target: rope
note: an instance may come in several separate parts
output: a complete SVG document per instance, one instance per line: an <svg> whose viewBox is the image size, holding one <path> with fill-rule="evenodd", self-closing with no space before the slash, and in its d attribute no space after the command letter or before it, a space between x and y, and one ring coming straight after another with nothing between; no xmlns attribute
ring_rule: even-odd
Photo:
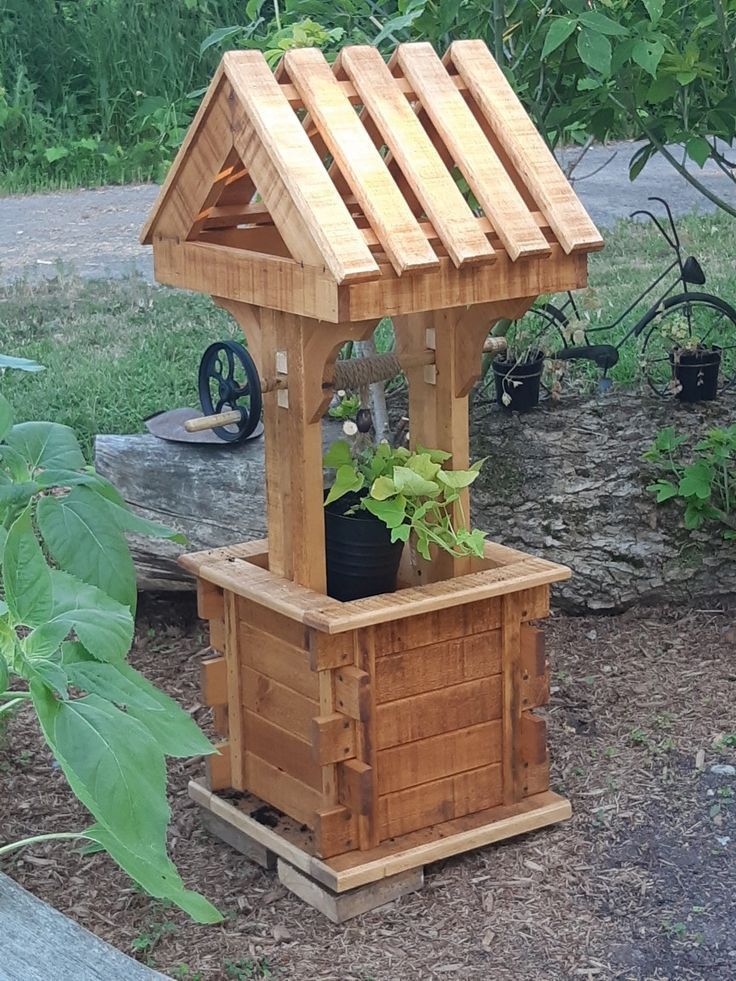
<svg viewBox="0 0 736 981"><path fill-rule="evenodd" d="M339 360L335 362L334 383L334 388L338 390L343 389L356 390L377 382L389 379L402 372L400 361L396 354L390 353L363 358Z"/></svg>

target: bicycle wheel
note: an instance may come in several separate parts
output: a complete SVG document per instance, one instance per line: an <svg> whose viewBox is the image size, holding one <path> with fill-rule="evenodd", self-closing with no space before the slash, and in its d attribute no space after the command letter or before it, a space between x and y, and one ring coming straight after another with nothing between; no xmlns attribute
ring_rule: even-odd
<svg viewBox="0 0 736 981"><path fill-rule="evenodd" d="M650 311L639 330L641 346L641 367L649 385L661 397L676 396L678 387L674 377L670 353L673 347L672 335L685 326L688 337L697 338L702 344L721 348L721 360L718 389L722 392L732 386L736 376L736 309L719 297L705 293L694 292L678 294L668 298L657 308Z"/></svg>
<svg viewBox="0 0 736 981"><path fill-rule="evenodd" d="M566 315L557 307L549 302L540 306L532 308L522 317L510 325L507 335L510 347L525 349L535 347L547 356L551 356L561 346L569 346L566 334L569 321Z"/></svg>

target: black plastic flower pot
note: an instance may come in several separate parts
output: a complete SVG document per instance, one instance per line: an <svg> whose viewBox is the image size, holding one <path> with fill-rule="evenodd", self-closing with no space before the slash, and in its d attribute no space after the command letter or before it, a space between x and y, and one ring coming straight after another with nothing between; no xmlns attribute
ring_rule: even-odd
<svg viewBox="0 0 736 981"><path fill-rule="evenodd" d="M540 385L544 362L543 352L534 352L523 362L512 360L506 361L499 358L493 361L497 403L505 409L517 411L527 411L538 405L540 392Z"/></svg>
<svg viewBox="0 0 736 981"><path fill-rule="evenodd" d="M718 379L721 361L721 349L715 346L711 349L697 349L693 351L676 349L670 352L673 376L680 385L677 398L685 402L709 401L716 399L718 388Z"/></svg>
<svg viewBox="0 0 736 981"><path fill-rule="evenodd" d="M391 533L384 523L367 511L359 510L352 514L344 513L360 501L356 494L348 494L327 506L325 510L325 523L327 595L343 602L395 591L398 571L403 548L403 542L391 543Z"/></svg>

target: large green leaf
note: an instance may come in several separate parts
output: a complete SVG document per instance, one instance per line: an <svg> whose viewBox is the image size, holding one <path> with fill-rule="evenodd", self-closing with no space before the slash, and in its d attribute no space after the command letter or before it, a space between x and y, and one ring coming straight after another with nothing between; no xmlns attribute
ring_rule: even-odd
<svg viewBox="0 0 736 981"><path fill-rule="evenodd" d="M29 657L48 657L56 652L70 631L70 627L68 623L58 620L49 620L34 629L25 639L23 643L24 650Z"/></svg>
<svg viewBox="0 0 736 981"><path fill-rule="evenodd" d="M75 470L81 469L84 465L84 458L72 428L55 423L47 422L27 422L13 426L7 437L7 443L21 455L32 468L57 468Z"/></svg>
<svg viewBox="0 0 736 981"><path fill-rule="evenodd" d="M441 471L438 475L438 479L448 487L456 489L461 489L466 487L473 483L478 476L479 470L469 469L471 470L445 471Z"/></svg>
<svg viewBox="0 0 736 981"><path fill-rule="evenodd" d="M88 837L99 843L125 872L151 895L155 898L170 901L182 909L198 923L209 924L221 922L223 918L219 911L200 894L186 889L173 863L165 856L154 856L138 854L128 848L106 829L100 825L95 825L85 832Z"/></svg>
<svg viewBox="0 0 736 981"><path fill-rule="evenodd" d="M659 41L652 41L645 39L639 39L634 44L632 48L632 58L638 64L654 78L656 75L658 67L665 50L664 45Z"/></svg>
<svg viewBox="0 0 736 981"><path fill-rule="evenodd" d="M46 740L59 763L73 791L99 823L134 853L154 856L165 852L165 834L170 814L166 798L166 775L163 752L145 727L109 702L93 694L71 701L58 700L45 688L34 681L31 686L33 702Z"/></svg>
<svg viewBox="0 0 736 981"><path fill-rule="evenodd" d="M337 440L331 444L324 456L323 461L323 465L327 468L336 469L342 466L351 466L353 462L349 444L343 440Z"/></svg>
<svg viewBox="0 0 736 981"><path fill-rule="evenodd" d="M60 567L83 581L99 588L109 596L134 610L136 602L136 584L135 571L125 538L111 517L110 506L106 500L87 487L77 486L64 496L46 496L39 501L37 509L37 522L48 550Z"/></svg>
<svg viewBox="0 0 736 981"><path fill-rule="evenodd" d="M3 555L3 583L6 601L15 622L33 627L49 619L52 612L52 588L51 573L33 530L30 509L26 509L15 521L9 531Z"/></svg>
<svg viewBox="0 0 736 981"><path fill-rule="evenodd" d="M436 497L440 491L438 484L423 477L408 467L396 466L393 471L393 480L397 490L401 493L413 497Z"/></svg>
<svg viewBox="0 0 736 981"><path fill-rule="evenodd" d="M603 34L584 27L579 33L577 39L578 53L585 64L604 75L610 74L612 52L611 45L607 37Z"/></svg>
<svg viewBox="0 0 736 981"><path fill-rule="evenodd" d="M542 61L546 58L566 41L573 33L577 25L577 19L563 16L553 19L547 32L541 55Z"/></svg>
<svg viewBox="0 0 736 981"><path fill-rule="evenodd" d="M193 720L177 703L124 661L97 663L81 644L70 642L63 646L63 664L71 683L126 707L129 714L136 718L150 731L166 755L174 757L184 757L209 754L217 752Z"/></svg>
<svg viewBox="0 0 736 981"><path fill-rule="evenodd" d="M337 469L335 480L325 500L325 506L344 496L347 493L360 491L364 484L364 479L363 475L357 472L352 464L339 466Z"/></svg>
<svg viewBox="0 0 736 981"><path fill-rule="evenodd" d="M74 629L82 644L98 660L111 661L123 658L130 648L133 636L134 622L130 609L109 597L96 587L85 583L62 571L52 570L51 577L53 604L50 620L65 624Z"/></svg>

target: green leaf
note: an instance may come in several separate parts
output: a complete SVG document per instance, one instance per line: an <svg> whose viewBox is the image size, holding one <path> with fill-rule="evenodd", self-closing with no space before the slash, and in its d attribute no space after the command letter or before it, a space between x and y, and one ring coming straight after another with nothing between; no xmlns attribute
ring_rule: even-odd
<svg viewBox="0 0 736 981"><path fill-rule="evenodd" d="M49 620L67 625L69 629L74 629L83 646L98 660L113 661L123 658L127 653L132 643L134 624L130 609L114 600L94 586L85 583L62 571L52 570L50 574L53 594L53 606Z"/></svg>
<svg viewBox="0 0 736 981"><path fill-rule="evenodd" d="M396 466L393 471L393 478L396 488L400 493L413 497L436 497L440 491L439 487L435 482L427 480L408 467Z"/></svg>
<svg viewBox="0 0 736 981"><path fill-rule="evenodd" d="M441 471L438 475L438 479L449 487L457 489L461 489L466 487L473 483L478 476L478 470L471 469L466 471Z"/></svg>
<svg viewBox="0 0 736 981"><path fill-rule="evenodd" d="M14 425L7 437L7 444L17 451L33 469L38 468L50 469L55 468L78 470L84 466L84 458L72 428L55 423L47 422L27 422Z"/></svg>
<svg viewBox="0 0 736 981"><path fill-rule="evenodd" d="M659 480L649 485L645 488L650 492L656 495L656 503L662 503L678 495L678 490L673 482L666 480Z"/></svg>
<svg viewBox="0 0 736 981"><path fill-rule="evenodd" d="M37 522L47 548L61 569L100 589L109 596L134 610L137 596L135 570L125 538L111 517L110 506L106 500L87 487L77 486L64 496L46 496L40 500L37 509Z"/></svg>
<svg viewBox="0 0 736 981"><path fill-rule="evenodd" d="M390 529L396 528L404 522L406 517L406 500L401 494L387 500L377 500L370 497L364 499L363 503L364 508L377 517Z"/></svg>
<svg viewBox="0 0 736 981"><path fill-rule="evenodd" d="M0 440L4 440L12 427L13 419L13 413L10 404L6 398L0 392Z"/></svg>
<svg viewBox="0 0 736 981"><path fill-rule="evenodd" d="M219 28L214 31L201 43L199 51L200 56L211 47L218 45L240 33L244 30L241 26L233 26Z"/></svg>
<svg viewBox="0 0 736 981"><path fill-rule="evenodd" d="M364 480L363 475L358 473L355 469L352 463L349 465L343 465L338 467L336 473L335 480L325 500L325 506L342 497L347 493L360 491L364 484Z"/></svg>
<svg viewBox="0 0 736 981"><path fill-rule="evenodd" d="M702 502L696 498L688 503L685 509L683 520L685 528L689 530L695 530L701 527L705 523L706 515L703 508Z"/></svg>
<svg viewBox="0 0 736 981"><path fill-rule="evenodd" d="M210 924L222 922L223 917L211 903L198 893L186 889L174 865L166 855L141 855L127 847L114 835L102 825L96 824L85 832L91 839L99 843L125 872L154 898L170 901L183 910L197 923Z"/></svg>
<svg viewBox="0 0 736 981"><path fill-rule="evenodd" d="M706 500L710 497L713 474L712 468L704 461L699 461L685 469L684 473L679 483L678 491L681 496L689 498L694 497L702 501Z"/></svg>
<svg viewBox="0 0 736 981"><path fill-rule="evenodd" d="M687 140L686 147L687 153L690 158L697 163L700 168L703 168L706 162L711 156L712 147L704 137L694 136Z"/></svg>
<svg viewBox="0 0 736 981"><path fill-rule="evenodd" d="M10 682L8 666L2 651L0 651L0 693L5 693Z"/></svg>
<svg viewBox="0 0 736 981"><path fill-rule="evenodd" d="M90 472L61 469L45 469L37 474L34 479L40 487L46 488L57 487L68 487L78 485L82 485L94 487L98 482L98 478L95 474Z"/></svg>
<svg viewBox="0 0 736 981"><path fill-rule="evenodd" d="M177 703L124 661L98 664L80 643L66 643L63 648L63 663L71 683L127 708L129 714L138 719L151 733L167 756L182 757L213 754L216 750L189 715Z"/></svg>
<svg viewBox="0 0 736 981"><path fill-rule="evenodd" d="M587 65L605 76L610 73L612 51L610 42L604 34L598 33L587 28L583 28L578 34L577 47L581 60Z"/></svg>
<svg viewBox="0 0 736 981"><path fill-rule="evenodd" d="M656 25L659 21L661 19L664 7L664 0L643 0L644 5L651 20L652 24Z"/></svg>
<svg viewBox="0 0 736 981"><path fill-rule="evenodd" d="M434 482L441 468L441 463L432 461L430 454L425 453L417 453L410 458L407 462L408 467L428 481Z"/></svg>
<svg viewBox="0 0 736 981"><path fill-rule="evenodd" d="M188 545L188 540L184 534L176 532L164 525L145 518L130 510L127 506L121 507L108 501L110 512L118 527L122 531L142 535L148 537L165 539L181 545Z"/></svg>
<svg viewBox="0 0 736 981"><path fill-rule="evenodd" d="M658 66L665 51L664 46L660 41L651 41L644 39L639 39L634 44L632 50L632 58L637 64L653 77L656 76Z"/></svg>
<svg viewBox="0 0 736 981"><path fill-rule="evenodd" d="M22 481L16 483L0 486L0 510L6 513L15 509L24 509L28 504L33 496L40 491L41 487L36 481Z"/></svg>
<svg viewBox="0 0 736 981"><path fill-rule="evenodd" d="M383 501L396 495L397 491L396 487L392 479L386 476L381 476L376 479L371 486L370 491L370 497L378 501Z"/></svg>
<svg viewBox="0 0 736 981"><path fill-rule="evenodd" d="M52 611L52 588L51 573L33 530L30 509L26 509L15 521L9 531L3 555L3 583L6 602L16 623L34 627L49 619Z"/></svg>
<svg viewBox="0 0 736 981"><path fill-rule="evenodd" d="M28 676L28 681L32 683L41 683L51 691L58 693L62 699L68 699L67 676L63 669L57 662L47 658L36 658L31 662L27 662Z"/></svg>
<svg viewBox="0 0 736 981"><path fill-rule="evenodd" d="M30 685L33 702L46 740L59 763L73 791L98 822L134 853L154 856L165 851L165 835L170 813L166 798L166 775L163 753L149 732L135 719L96 695L88 695L81 699L60 701L36 683Z"/></svg>
<svg viewBox="0 0 736 981"><path fill-rule="evenodd" d="M619 37L624 37L629 35L628 29L619 23L600 12L595 10L589 10L582 12L579 16L579 21L592 31L607 35Z"/></svg>
<svg viewBox="0 0 736 981"><path fill-rule="evenodd" d="M353 461L349 444L345 441L339 440L331 444L323 458L323 466L332 469L337 469L342 466L353 466Z"/></svg>
<svg viewBox="0 0 736 981"><path fill-rule="evenodd" d="M541 60L543 61L566 41L573 33L578 23L577 19L561 16L551 21L550 26L547 32L541 54Z"/></svg>
<svg viewBox="0 0 736 981"><path fill-rule="evenodd" d="M407 524L403 523L391 529L391 542L394 543L397 541L407 542L411 532L411 526Z"/></svg>
<svg viewBox="0 0 736 981"><path fill-rule="evenodd" d="M70 631L69 625L63 622L51 620L35 628L25 639L23 643L24 650L29 657L36 657L47 658L56 652Z"/></svg>
<svg viewBox="0 0 736 981"><path fill-rule="evenodd" d="M44 156L47 162L52 163L69 156L69 149L63 146L54 146L47 148L44 152Z"/></svg>
<svg viewBox="0 0 736 981"><path fill-rule="evenodd" d="M429 449L424 447L420 444L418 444L415 453L422 455L429 455L429 456L433 463L443 464L452 458L452 454L438 449Z"/></svg>

